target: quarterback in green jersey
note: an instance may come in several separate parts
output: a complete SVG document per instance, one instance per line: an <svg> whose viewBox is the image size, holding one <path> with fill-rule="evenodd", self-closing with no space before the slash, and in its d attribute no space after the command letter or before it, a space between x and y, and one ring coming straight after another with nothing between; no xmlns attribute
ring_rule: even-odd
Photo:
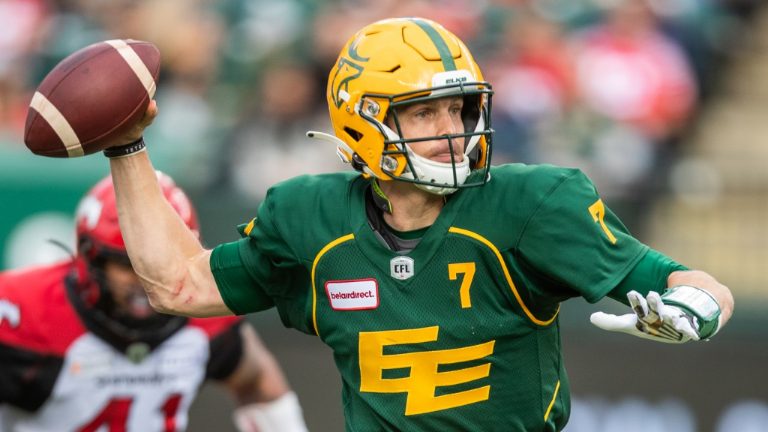
<svg viewBox="0 0 768 432"><path fill-rule="evenodd" d="M285 325L319 337L331 348L343 383L343 405L347 431L456 431L460 430L559 431L569 417L569 386L561 352L558 316L560 302L576 296L594 302L608 296L631 306L626 315L593 314L591 321L599 327L664 342L676 343L711 338L730 318L734 304L729 290L705 272L687 268L634 239L601 199L590 180L576 169L516 164L492 167L491 89L464 43L437 23L422 18L381 20L362 29L349 40L329 74L327 96L334 135L310 131L309 136L335 144L338 155L355 169L347 173L299 177L272 187L254 219L240 227L242 239L206 251L162 199L151 164L140 137L158 111L152 102L145 118L123 141L130 144L108 149L127 249L154 307L164 312L196 316L244 314L276 307Z"/></svg>

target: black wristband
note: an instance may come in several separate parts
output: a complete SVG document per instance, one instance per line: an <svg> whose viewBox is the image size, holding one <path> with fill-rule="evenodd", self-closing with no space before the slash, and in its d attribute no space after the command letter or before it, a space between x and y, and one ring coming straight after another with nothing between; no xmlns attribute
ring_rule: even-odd
<svg viewBox="0 0 768 432"><path fill-rule="evenodd" d="M116 158L126 156L145 150L145 143L142 137L135 141L121 146L109 147L103 151L104 155L109 158Z"/></svg>

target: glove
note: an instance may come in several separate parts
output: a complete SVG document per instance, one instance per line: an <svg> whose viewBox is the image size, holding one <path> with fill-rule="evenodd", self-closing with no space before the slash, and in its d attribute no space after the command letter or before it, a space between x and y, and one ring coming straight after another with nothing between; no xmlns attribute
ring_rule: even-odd
<svg viewBox="0 0 768 432"><path fill-rule="evenodd" d="M700 339L698 318L680 307L666 304L657 292L649 292L646 298L636 291L630 291L627 295L630 305L634 313L618 316L601 312L597 312L591 315L590 320L596 326L605 330L622 332L644 338L666 343L684 343L688 341Z"/></svg>

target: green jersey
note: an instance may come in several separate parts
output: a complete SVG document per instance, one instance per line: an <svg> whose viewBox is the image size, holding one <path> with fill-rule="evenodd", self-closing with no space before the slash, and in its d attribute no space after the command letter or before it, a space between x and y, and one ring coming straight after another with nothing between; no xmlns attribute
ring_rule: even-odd
<svg viewBox="0 0 768 432"><path fill-rule="evenodd" d="M579 295L592 303L602 298L627 275L648 248L632 237L601 201L592 183L578 170L514 164L492 168L490 182L483 187L458 190L447 201L441 213L414 249L403 255L385 246L367 219L365 205L371 182L351 173L299 177L271 188L256 218L242 230L244 239L215 248L210 262L223 299L231 310L241 314L276 306L285 325L318 336L333 349L335 361L343 381L343 402L347 431L464 430L551 431L563 429L569 414L569 387L562 359L557 315L560 301Z"/></svg>

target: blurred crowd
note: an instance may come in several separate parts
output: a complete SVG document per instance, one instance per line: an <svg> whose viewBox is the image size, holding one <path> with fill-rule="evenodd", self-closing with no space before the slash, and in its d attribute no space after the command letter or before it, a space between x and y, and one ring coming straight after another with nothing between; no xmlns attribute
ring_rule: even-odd
<svg viewBox="0 0 768 432"><path fill-rule="evenodd" d="M56 63L71 52L101 39L124 38L150 40L160 48L163 61L157 97L161 114L147 136L156 162L173 164L185 184L214 191L229 188L258 201L270 184L296 174L334 171L342 168L328 144L305 138L306 129L330 131L324 95L327 74L344 42L361 26L383 17L423 16L440 22L466 41L494 89L495 162L543 162L580 167L594 179L602 195L611 200L625 218L648 208L654 192L680 147L681 139L715 88L723 68L744 41L743 32L760 0L162 0L0 0L0 151L23 150L23 131L28 103L36 85Z"/></svg>

